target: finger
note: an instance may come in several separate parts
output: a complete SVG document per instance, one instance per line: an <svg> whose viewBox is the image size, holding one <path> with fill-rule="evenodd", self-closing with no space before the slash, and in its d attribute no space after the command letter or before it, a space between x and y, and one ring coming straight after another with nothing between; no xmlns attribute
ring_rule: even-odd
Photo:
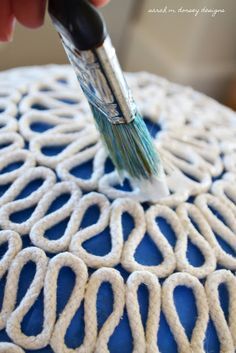
<svg viewBox="0 0 236 353"><path fill-rule="evenodd" d="M90 0L92 4L93 4L98 7L101 7L107 4L110 0Z"/></svg>
<svg viewBox="0 0 236 353"><path fill-rule="evenodd" d="M30 28L36 28L42 25L44 21L44 17L46 4L46 0L11 0L12 2L12 9L14 14L16 18L21 24Z"/></svg>
<svg viewBox="0 0 236 353"><path fill-rule="evenodd" d="M0 8L1 6L0 15L0 41L7 41L11 40L13 31L14 23L14 17L11 8L10 0L1 0Z"/></svg>

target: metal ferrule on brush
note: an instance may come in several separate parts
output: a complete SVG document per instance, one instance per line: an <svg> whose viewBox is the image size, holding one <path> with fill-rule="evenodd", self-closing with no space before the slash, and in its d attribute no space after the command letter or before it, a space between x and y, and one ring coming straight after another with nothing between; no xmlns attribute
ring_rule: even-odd
<svg viewBox="0 0 236 353"><path fill-rule="evenodd" d="M128 124L134 119L136 112L136 106L123 74L116 56L115 50L112 44L109 36L107 36L102 44L94 49L90 50L79 50L65 37L61 34L61 39L70 61L73 66L82 89L86 96L90 104L91 104L105 115L108 120L113 124Z"/></svg>

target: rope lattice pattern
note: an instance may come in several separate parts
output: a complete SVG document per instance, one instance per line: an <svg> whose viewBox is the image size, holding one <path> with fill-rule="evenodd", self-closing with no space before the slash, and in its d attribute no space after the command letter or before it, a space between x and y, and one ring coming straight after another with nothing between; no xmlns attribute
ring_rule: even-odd
<svg viewBox="0 0 236 353"><path fill-rule="evenodd" d="M233 353L236 348L236 279L234 275L236 268L236 193L234 185L236 178L236 116L232 111L190 88L177 85L148 73L126 74L132 90L160 153L171 194L157 204L142 204L142 194L130 183L129 187L117 188L119 179L100 141L88 107L70 67L49 66L11 70L0 74L1 89L0 94L0 245L7 243L7 249L0 261L0 278L6 278L0 317L0 330L4 329L13 343L0 342L0 352L21 353L25 350L38 349L50 345L55 353L102 353L109 352L109 341L126 310L133 339L133 353L161 353L157 340L161 311L165 316L180 353L207 353L204 343L209 318L213 321L220 344L220 353ZM179 285L192 289L197 309L197 319L190 339L186 333L175 306L174 291ZM34 305L43 289L44 318L41 331L35 336L26 335L22 330L22 323L26 315ZM79 348L71 349L65 343L65 336L70 323L82 302L84 302L84 339ZM63 267L70 267L75 276L75 284L63 310L57 315L57 284L60 271ZM110 283L113 295L113 310L100 329L98 328L97 307L97 297L99 289L104 282ZM163 260L157 265L142 263L135 254L147 235L160 254ZM28 261L36 264L35 276L20 302L16 301L21 274ZM84 246L90 240L108 230L111 246L106 254L93 253ZM137 291L142 284L147 287L149 298L146 326L142 321ZM220 301L218 289L223 283L227 288L229 303L229 314L226 320ZM202 253L203 263L195 266L189 256L189 242ZM96 221L84 226L84 220L90 207L97 207L99 215ZM47 234L50 229L66 221L66 227L60 237L49 238ZM123 217L128 214L134 223L128 235L123 226ZM174 238L174 242L167 238L162 223L171 228ZM55 201L67 194L66 202L55 209ZM82 173L88 166L92 169L89 178ZM126 282L119 272L119 267L128 274ZM31 193L26 190L30 183L36 185ZM18 217L23 211L26 215L23 220ZM80 167L80 173L72 172Z"/></svg>

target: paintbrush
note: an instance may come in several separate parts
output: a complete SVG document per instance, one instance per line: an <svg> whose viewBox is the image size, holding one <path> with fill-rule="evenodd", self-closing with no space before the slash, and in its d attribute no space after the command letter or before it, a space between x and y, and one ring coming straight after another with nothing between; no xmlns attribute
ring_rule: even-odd
<svg viewBox="0 0 236 353"><path fill-rule="evenodd" d="M49 13L62 41L64 48L77 76L78 80L91 108L96 124L113 162L122 180L128 175L145 195L144 199L155 201L160 198L168 195L168 189L166 185L160 159L144 121L139 112L127 84L121 69L109 36L107 32L105 23L100 13L87 0L49 0Z"/></svg>

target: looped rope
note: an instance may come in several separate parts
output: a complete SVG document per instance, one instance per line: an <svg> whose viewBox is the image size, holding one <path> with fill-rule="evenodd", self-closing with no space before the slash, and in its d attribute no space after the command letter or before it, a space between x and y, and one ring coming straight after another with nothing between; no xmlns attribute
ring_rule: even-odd
<svg viewBox="0 0 236 353"><path fill-rule="evenodd" d="M0 93L0 97L3 98L4 98L4 100L8 102L9 101L17 104L20 100L22 96L20 92L15 88L11 87L7 82L5 84L1 82Z"/></svg>
<svg viewBox="0 0 236 353"><path fill-rule="evenodd" d="M73 302L70 307L68 306L61 314L56 324L50 344L56 353L62 353L60 352L70 353L74 352L79 353L89 353L96 352L98 353L109 352L107 346L109 339L120 320L123 312L125 301L125 292L123 280L119 272L113 269L102 268L93 273L89 280L85 294L84 308L85 312L84 316L85 328L85 335L83 343L78 349L71 349L67 347L64 342L64 338L68 327L76 311L79 307L81 302L80 295L76 301L76 296L73 296ZM97 294L100 287L103 282L109 282L112 287L114 301L113 306L113 310L112 312L103 325L99 333L97 327L97 308L96 304L97 300Z"/></svg>
<svg viewBox="0 0 236 353"><path fill-rule="evenodd" d="M225 155L224 160L224 165L226 170L230 172L236 173L236 154L235 149L233 152L229 152L229 153Z"/></svg>
<svg viewBox="0 0 236 353"><path fill-rule="evenodd" d="M71 123L74 119L74 114L65 110L58 110L57 114L58 115L42 111L29 111L22 115L19 124L19 129L22 136L28 141L35 137L41 134L33 129L32 125L38 123L43 124L47 127L46 133L53 133L58 132L58 127L62 124L66 124ZM71 119L67 117L68 114L71 115Z"/></svg>
<svg viewBox="0 0 236 353"><path fill-rule="evenodd" d="M18 321L20 317L25 315L33 304L40 292L43 286L45 274L47 269L47 258L44 252L40 249L36 248L28 247L19 252L12 262L8 272L5 288L2 307L0 319L0 327L4 328L7 323L7 331L9 336L16 340L21 333L20 323L16 324L12 326L12 320ZM28 261L33 261L36 265L36 271L33 280L24 297L19 304L15 310L14 310L16 302L18 288L19 282L20 274L24 266Z"/></svg>
<svg viewBox="0 0 236 353"><path fill-rule="evenodd" d="M25 353L23 349L20 347L12 343L5 342L1 342L0 345L0 353Z"/></svg>
<svg viewBox="0 0 236 353"><path fill-rule="evenodd" d="M191 149L191 153L187 157L191 160L193 159L193 155L195 155L195 160L200 164L203 169L208 171L212 176L218 176L222 172L223 168L223 164L221 158L219 157L220 149L218 143L216 139L213 135L209 135L204 128L200 129L194 129L187 127L183 127L182 131L170 131L167 133L161 134L161 139L166 138L165 148L168 147L168 142L170 142L172 147L175 143L175 145L178 149L181 156L185 149ZM175 150L171 149L173 150L175 156Z"/></svg>
<svg viewBox="0 0 236 353"><path fill-rule="evenodd" d="M18 128L18 124L16 119L13 117L6 115L4 115L0 114L0 133L4 132L16 132Z"/></svg>
<svg viewBox="0 0 236 353"><path fill-rule="evenodd" d="M14 117L17 115L17 108L15 103L14 103L10 100L4 98L0 98L0 116L7 115Z"/></svg>
<svg viewBox="0 0 236 353"><path fill-rule="evenodd" d="M204 288L197 278L189 274L185 273L174 273L166 279L162 287L162 309L165 315L167 321L174 336L176 342L178 346L178 351L181 353L205 353L204 346L204 340L209 316L208 311L208 305L206 296ZM174 301L174 289L179 286L185 286L192 289L195 297L198 314L196 322L192 334L191 341L188 340L187 336L178 316L175 306Z"/></svg>
<svg viewBox="0 0 236 353"><path fill-rule="evenodd" d="M35 105L42 105L43 110L49 110L61 108L65 107L67 105L74 110L81 107L81 98L78 94L78 90L76 93L72 91L68 92L64 90L61 90L57 92L41 92L39 91L35 93L33 92L24 97L20 104L19 108L21 113L24 113L32 109L34 109ZM68 100L72 101L73 99L73 104L69 104Z"/></svg>
<svg viewBox="0 0 236 353"><path fill-rule="evenodd" d="M187 272L199 278L204 278L210 273L214 271L216 267L216 258L214 252L212 252L212 248L209 244L214 237L208 224L196 206L188 203L184 203L179 205L176 212L185 231L185 235L177 240L176 250L177 266L179 270ZM204 258L204 263L200 266L194 266L190 264L187 255L187 246L189 240L199 249ZM200 232L196 228L193 224L192 219L199 228Z"/></svg>
<svg viewBox="0 0 236 353"><path fill-rule="evenodd" d="M212 186L212 193L220 198L224 201L226 205L230 207L234 214L236 215L236 192L234 187L231 182L230 182L226 180L218 180L214 182Z"/></svg>
<svg viewBox="0 0 236 353"><path fill-rule="evenodd" d="M73 223L71 220L74 209L79 201L81 194L80 190L75 184L66 182L62 182L54 185L52 189L40 200L37 207L40 214L39 220L35 223L31 230L29 235L31 240L34 245L39 247L46 251L53 253L58 253L58 252L67 250L73 234ZM54 240L46 238L45 235L46 231L66 218L70 217L67 226L63 235L58 239ZM55 211L49 214L47 212L54 201L60 196L69 193L70 196L67 202L61 207Z"/></svg>
<svg viewBox="0 0 236 353"><path fill-rule="evenodd" d="M225 207L225 206L221 199L217 197L210 194L204 194L198 196L195 201L196 206L198 207L206 219L212 230L208 232L208 240L210 244L214 250L219 263L225 266L229 269L236 270L236 258L232 255L225 251L220 245L216 239L214 233L223 239L232 249L236 250L236 246L235 237L236 230L235 217L233 213L230 208ZM222 215L226 223L223 223L212 211L209 207L214 209L221 215Z"/></svg>
<svg viewBox="0 0 236 353"><path fill-rule="evenodd" d="M204 214L211 226L213 230L217 231L226 230L226 229L231 231L235 233L236 231L236 226L233 214L231 210L224 207L224 205L219 198L210 194L202 194L197 197L195 201L196 204L201 210ZM223 217L224 221L220 220L213 212L211 208L216 211Z"/></svg>
<svg viewBox="0 0 236 353"><path fill-rule="evenodd" d="M24 147L24 141L22 137L18 134L15 132L4 132L0 133L0 145L6 146L4 147L2 147L1 150L1 154L4 153L9 153L16 150Z"/></svg>
<svg viewBox="0 0 236 353"><path fill-rule="evenodd" d="M97 337L95 348L95 353L109 353L108 344L109 339L114 331L117 325L118 325L123 313L125 302L125 292L124 281L119 272L113 269L99 268L91 277L89 281L85 297L85 321L88 325L85 324L85 332L92 331ZM112 289L113 293L113 310L103 325L97 336L97 327L96 304L96 299L98 291L100 287L103 282L107 282L111 284ZM88 350L85 348L85 352L93 352L93 350L89 350L93 347L88 343ZM89 343L89 333L87 341L85 335L85 341L84 348L87 342Z"/></svg>
<svg viewBox="0 0 236 353"><path fill-rule="evenodd" d="M173 228L176 233L176 236L182 236L182 230L180 224L178 224L177 218L172 210L165 206L156 205L151 207L146 213L146 217L147 231L149 235L152 239L160 251L163 257L163 262L156 267L156 271L152 272L159 277L165 277L169 275L169 274L173 272L176 266L176 261L173 250L171 246L160 229L156 221L157 217L163 217Z"/></svg>
<svg viewBox="0 0 236 353"><path fill-rule="evenodd" d="M54 184L56 179L54 173L50 169L42 167L37 167L35 168L29 168L24 174L19 176L15 181L3 195L0 199L0 204L1 206L8 203L13 201L29 183L40 178L45 181L38 189L34 191L28 196L24 198L24 202L27 202L29 200L38 201L43 194Z"/></svg>
<svg viewBox="0 0 236 353"><path fill-rule="evenodd" d="M50 261L48 270L45 281L44 296L45 294L46 301L48 308L51 312L51 329L52 335L50 340L50 344L56 353L62 352L72 351L67 349L64 343L64 337L66 333L68 327L73 317L81 303L83 298L86 284L88 276L87 269L85 265L80 259L69 253L64 253L56 256ZM75 283L72 291L66 305L55 323L56 317L56 307L57 285L58 276L60 271L64 266L70 267L73 271L75 275ZM53 329L52 324L56 324Z"/></svg>
<svg viewBox="0 0 236 353"><path fill-rule="evenodd" d="M144 270L151 272L159 277L164 277L174 271L176 264L175 257L172 248L164 236L163 236L155 222L155 218L165 209L164 206L154 206L149 209L146 214L146 221L144 212L140 204L130 199L121 199L114 202L122 208L122 213L127 212L131 215L134 221L134 227L128 237L124 244L121 260L122 265L128 272ZM163 257L163 262L160 264L155 266L141 265L135 258L135 252L145 235L146 230L155 245L160 251ZM117 227L115 222L112 223L120 230L121 228L121 218L120 216L119 224L119 228Z"/></svg>
<svg viewBox="0 0 236 353"><path fill-rule="evenodd" d="M160 204L168 206L173 208L175 207L182 202L186 201L189 197L190 195L190 191L189 187L183 188L184 183L186 186L186 178L182 172L175 166L168 156L165 151L160 148L160 152L162 159L163 163L163 167L165 172L167 184L170 191L170 195L160 200Z"/></svg>
<svg viewBox="0 0 236 353"><path fill-rule="evenodd" d="M88 126L76 134L74 133L69 134L65 133L46 134L48 133L37 136L31 140L30 145L30 149L34 154L37 161L41 164L51 168L55 168L60 162L74 154L86 148L92 144L96 144L98 141L98 133L94 129L91 131ZM48 156L43 153L42 149L46 147L55 146L65 146L65 148L55 156Z"/></svg>
<svg viewBox="0 0 236 353"><path fill-rule="evenodd" d="M137 270L145 269L144 267L136 262L134 255L136 248L141 241L145 233L146 229L145 215L142 206L138 203L130 199L119 199L114 202L113 214L120 216L117 220L119 220L118 227L116 226L118 233L123 233L122 224L122 218L121 220L122 213L126 212L132 217L134 222L134 226L129 235L127 240L124 243L122 254L121 261L122 266L127 270L131 272ZM120 211L117 215L117 209Z"/></svg>
<svg viewBox="0 0 236 353"><path fill-rule="evenodd" d="M187 190L189 195L195 195L200 193L205 192L209 189L211 183L211 179L208 171L204 170L201 166L201 162L199 160L199 156L191 149L186 145L180 149L181 148L177 148L176 144L170 144L170 140L166 144L162 143L162 154L176 167L178 174L178 178L172 177L171 181L170 188L175 191L180 191ZM167 150L170 148L171 152ZM189 163L187 160L184 159L189 159Z"/></svg>
<svg viewBox="0 0 236 353"><path fill-rule="evenodd" d="M18 344L27 349L37 349L45 347L49 343L54 327L56 319L56 311L57 283L59 272L63 266L71 267L77 277L75 285L68 302L62 314L67 310L72 308L70 303L73 302L74 295L78 301L79 293L81 298L83 297L83 293L87 279L87 270L82 261L73 255L68 253L64 253L56 256L49 263L45 279L44 290L44 318L42 331L37 336L26 336L21 330L21 322L26 313L33 304L39 295L39 291L35 292L27 292L24 298L20 304L10 316L7 323L7 331L10 337ZM31 247L31 254L32 256L34 251ZM33 283L30 286L35 287ZM79 277L79 283L77 282ZM36 264L38 266L37 261Z"/></svg>
<svg viewBox="0 0 236 353"><path fill-rule="evenodd" d="M225 270L220 270L213 273L208 276L205 284L205 288L211 317L214 323L217 333L219 339L221 344L221 351L231 353L235 352L236 346L236 279L234 275L229 271ZM227 287L229 298L229 316L227 322L220 304L218 289L221 284L225 284Z"/></svg>
<svg viewBox="0 0 236 353"><path fill-rule="evenodd" d="M21 250L22 246L22 242L20 236L15 232L10 230L6 230L4 231L0 231L0 246L6 242L8 243L8 248L4 255L3 256L0 261L0 278L2 278L7 271L10 266L12 261L19 251Z"/></svg>
<svg viewBox="0 0 236 353"><path fill-rule="evenodd" d="M4 154L4 156L0 158L0 171L4 170L4 168L5 168L13 163L22 162L23 164L18 168L12 171L7 172L3 173L0 174L0 185L4 185L14 181L15 180L20 176L26 172L30 168L34 167L36 163L33 154L26 150L20 149L21 150L16 150L8 154Z"/></svg>
<svg viewBox="0 0 236 353"><path fill-rule="evenodd" d="M101 154L98 153L99 147L99 143L98 143L81 151L62 162L58 164L57 168L57 172L61 179L75 182L82 190L88 191L96 189L98 184L99 179L101 178L104 172L102 167L100 164L101 160L98 158ZM78 177L74 176L71 172L72 169L78 167L82 165L90 160L93 166L93 170L90 178L86 178Z"/></svg>
<svg viewBox="0 0 236 353"><path fill-rule="evenodd" d="M0 199L0 204L3 205L0 210L0 226L4 229L11 229L16 231L22 235L28 234L33 224L40 219L42 212L38 203L40 199L55 183L55 175L50 169L42 167L37 167L35 168L29 168L24 174L17 178L14 182ZM28 196L22 199L16 200L16 198L27 185L31 182L42 178L43 182L41 186L40 186ZM10 218L11 214L27 209L34 206L36 207L33 212L29 218L21 223L13 222Z"/></svg>
<svg viewBox="0 0 236 353"><path fill-rule="evenodd" d="M122 249L123 241L121 233L117 230L113 221L114 217L115 216L111 216L110 227L111 245L111 249L107 255L101 256L95 255L89 252L83 247L83 243L104 231L109 224L109 220L110 212L109 202L104 195L96 193L89 193L82 198L78 204L78 206L75 210L72 217L72 221L74 224L74 228L75 230L79 229L82 221L86 212L91 206L95 205L99 206L100 214L99 218L96 223L89 226L83 229L81 229L73 235L72 240L70 246L70 251L81 258L88 266L94 268L98 268L104 266L112 267L119 263Z"/></svg>
<svg viewBox="0 0 236 353"><path fill-rule="evenodd" d="M86 286L88 277L86 265L79 258L69 253L62 253L52 258L47 267L47 258L42 250L35 248L27 248L18 253L12 263L8 274L3 303L3 309L0 317L2 324L6 323L8 336L17 344L26 349L41 349L50 343L55 353L64 352L72 353L109 352L108 342L120 320L124 309L126 291L126 304L129 321L134 341L134 352L159 352L157 344L157 336L160 312L160 305L162 301L162 309L179 348L179 352L205 352L203 347L208 318L208 300L211 317L214 322L220 341L222 351L233 353L236 331L235 313L236 309L235 300L236 279L230 271L222 270L214 272L208 276L205 286L206 294L202 285L196 278L187 273L175 273L168 277L164 282L161 289L156 276L147 271L135 271L128 277L126 290L121 276L117 270L106 268L101 268L92 274ZM198 314L190 343L178 317L174 302L174 291L177 286L185 286L192 289L195 297ZM25 315L34 304L44 285L44 317L42 331L35 336L27 336L21 330L21 323ZM65 345L64 338L71 321L82 302L84 297L85 303L85 312L84 316L85 328L85 337L82 345L75 349L70 349ZM75 274L76 278L74 287L62 312L56 318L57 288L57 283L60 270L65 266L71 268ZM113 310L98 333L97 328L97 296L100 285L105 282L109 282L112 287L114 301ZM31 261L36 263L36 271L33 281L18 305L14 308L16 299L20 275L25 264ZM141 284L147 285L149 293L149 306L145 332L140 315L137 294L138 289ZM229 293L229 325L225 320L224 315L219 303L218 288L222 283L226 283Z"/></svg>
<svg viewBox="0 0 236 353"><path fill-rule="evenodd" d="M101 178L99 182L98 187L99 192L103 193L108 196L108 198L112 199L123 198L129 197L134 199L139 198L139 193L137 189L135 187L130 191L119 190L114 187L120 183L120 178L116 170L110 173L106 174L104 174Z"/></svg>
<svg viewBox="0 0 236 353"><path fill-rule="evenodd" d="M161 289L157 277L150 273L145 271L134 271L129 277L127 281L126 294L126 305L128 314L129 322L132 332L134 342L133 343L133 351L139 353L160 353L157 344L157 335L159 324L160 313L161 297ZM145 332L144 330L140 314L138 298L137 292L139 287L141 284L145 284L147 286L149 294L149 306L147 318Z"/></svg>
<svg viewBox="0 0 236 353"><path fill-rule="evenodd" d="M66 66L60 67L50 65L45 68L38 67L15 69L0 73L0 173L0 228L0 245L7 242L8 248L0 261L0 277L6 280L3 302L0 314L0 329L6 327L8 335L17 345L0 342L0 352L22 353L21 346L27 349L40 349L50 344L55 353L109 353L109 340L122 317L125 301L136 352L159 353L157 339L160 310L160 302L181 353L203 353L205 332L208 319L208 301L211 315L221 344L222 353L233 353L235 349L235 276L227 270L214 271L217 264L232 270L236 270L236 260L218 240L219 236L235 252L236 213L234 184L236 180L235 164L235 113L216 102L190 88L171 83L155 75L144 73L127 74L127 78L162 160L170 195L153 205L139 205L148 198L135 181L129 180L131 189L117 187L121 178L108 162L107 152L103 148L86 100L71 69ZM178 284L193 288L199 315L190 342L180 323L174 304L173 293ZM85 337L81 346L73 349L66 346L65 338L68 327L84 299L85 307ZM60 271L64 266L70 267L76 276L75 285L65 307L57 318L57 284ZM97 325L97 294L103 282L111 283L114 298L113 311L98 333ZM29 310L33 307L43 288L43 323L41 332L34 336L27 336L21 329L21 324ZM139 263L134 255L145 236L149 236L162 255L164 261L156 266L147 266ZM18 287L23 266L31 260L36 264L36 272L33 280L20 303L16 303ZM149 293L149 306L146 327L142 325L137 294L140 284L146 285ZM107 231L111 239L111 249L106 255L98 256L88 250L86 242L101 244ZM220 305L218 289L222 283L227 286L229 297L229 319L225 319ZM205 259L201 266L193 266L189 260L188 241L196 246ZM58 240L47 239L47 230L68 219L66 229ZM124 237L123 217L126 212L133 218L134 226L126 241ZM169 242L158 218L162 218L171 228L176 238L174 248ZM100 215L96 223L83 226L88 221L89 207L98 206ZM130 273L126 287L118 270L107 268L120 265ZM69 194L69 199L56 211L49 210L63 194ZM35 246L21 250L21 236L25 235L24 244L28 241L27 233ZM30 193L29 183L42 179L42 185ZM64 252L53 257L49 262L43 250L53 253ZM89 163L92 167L91 175L86 179L83 174ZM97 269L88 280L86 264L90 269ZM168 277L160 289L158 277ZM197 278L206 279L205 290ZM81 197L80 189L89 193ZM24 218L32 210L28 220ZM172 274L176 269L182 273ZM221 179L214 182L213 176ZM108 200L115 200L111 205Z"/></svg>

